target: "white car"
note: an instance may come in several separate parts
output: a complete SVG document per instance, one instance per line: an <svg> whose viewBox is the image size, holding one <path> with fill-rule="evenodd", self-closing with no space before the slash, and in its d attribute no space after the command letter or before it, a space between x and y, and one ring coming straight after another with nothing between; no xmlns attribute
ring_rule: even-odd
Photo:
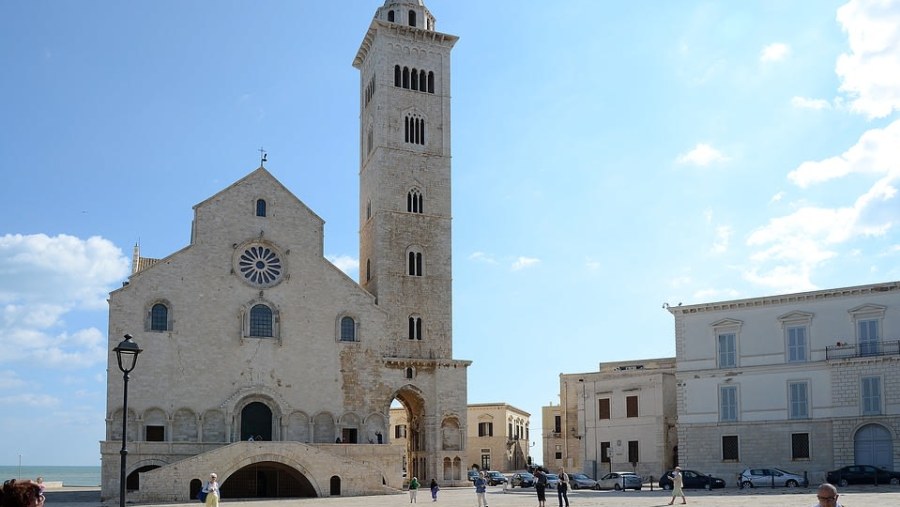
<svg viewBox="0 0 900 507"><path fill-rule="evenodd" d="M641 490L643 481L641 477L633 472L612 472L607 474L597 481L599 489L606 489L623 490L628 489Z"/></svg>

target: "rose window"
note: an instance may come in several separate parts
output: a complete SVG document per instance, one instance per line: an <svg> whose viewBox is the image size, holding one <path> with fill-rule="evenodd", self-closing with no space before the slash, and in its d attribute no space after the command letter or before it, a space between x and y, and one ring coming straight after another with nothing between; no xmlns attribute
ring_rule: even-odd
<svg viewBox="0 0 900 507"><path fill-rule="evenodd" d="M273 249L267 246L259 245L253 245L248 247L238 256L237 263L238 272L243 276L245 281L253 285L260 286L270 286L276 284L281 278L284 270L282 262L278 253Z"/></svg>

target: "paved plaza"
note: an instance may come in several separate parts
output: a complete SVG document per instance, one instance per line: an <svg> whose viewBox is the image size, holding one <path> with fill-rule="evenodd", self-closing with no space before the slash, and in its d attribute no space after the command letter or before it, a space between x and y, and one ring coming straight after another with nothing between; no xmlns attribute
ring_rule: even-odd
<svg viewBox="0 0 900 507"><path fill-rule="evenodd" d="M809 507L816 504L815 490L799 488L792 490L781 489L773 490L765 489L741 490L734 488L709 492L688 490L688 505L712 507ZM252 500L223 500L220 505L238 504L242 507L311 507L315 506L382 507L402 507L410 505L409 497L405 492L393 495L294 499ZM659 507L668 505L670 492L658 490L644 490L639 492L587 491L580 490L569 493L570 507ZM900 486L866 486L846 488L840 492L840 500L843 507L875 507L900 505ZM47 507L97 507L101 505L99 501L99 489L87 488L64 488L60 490L49 490L47 496ZM431 502L429 489L419 491L416 505L440 507L476 507L474 488L460 488L447 488L440 491L437 502ZM505 490L500 487L493 487L488 490L487 499L489 507L538 507L534 489ZM185 504L142 504L142 507L165 505L169 507L198 507L199 501ZM546 507L558 507L555 491L548 491ZM115 507L119 504L114 500L104 506ZM679 498L675 505L681 505Z"/></svg>

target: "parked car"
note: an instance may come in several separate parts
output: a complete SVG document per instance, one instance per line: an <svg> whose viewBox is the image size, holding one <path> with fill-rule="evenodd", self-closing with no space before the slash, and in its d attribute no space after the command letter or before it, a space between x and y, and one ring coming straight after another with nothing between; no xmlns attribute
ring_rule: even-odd
<svg viewBox="0 0 900 507"><path fill-rule="evenodd" d="M599 489L610 489L621 490L628 489L641 490L642 486L642 478L634 472L611 472L602 477L597 481Z"/></svg>
<svg viewBox="0 0 900 507"><path fill-rule="evenodd" d="M876 479L879 484L890 484L895 485L900 484L900 472L891 471L883 467L877 467L869 465L853 465L851 466L846 466L836 470L827 472L826 477L826 482L842 487L852 484L874 484Z"/></svg>
<svg viewBox="0 0 900 507"><path fill-rule="evenodd" d="M682 470L683 482L684 489L710 489L725 488L725 480L692 470ZM659 487L666 490L671 490L673 486L671 476L673 471L669 470L660 476Z"/></svg>
<svg viewBox="0 0 900 507"><path fill-rule="evenodd" d="M475 479L481 474L478 470L469 470L468 473L468 479L469 481L474 483Z"/></svg>
<svg viewBox="0 0 900 507"><path fill-rule="evenodd" d="M520 472L514 474L511 479L510 483L510 487L514 488L518 486L522 488L534 486L534 477L531 473L527 472Z"/></svg>
<svg viewBox="0 0 900 507"><path fill-rule="evenodd" d="M500 485L508 483L508 479L501 472L497 471L487 471L487 479L488 485L493 486Z"/></svg>
<svg viewBox="0 0 900 507"><path fill-rule="evenodd" d="M739 476L738 483L739 487L773 487L771 486L792 488L800 486L808 487L809 483L806 477L777 468L749 468L742 471Z"/></svg>
<svg viewBox="0 0 900 507"><path fill-rule="evenodd" d="M559 475L550 473L545 473L547 481L547 489L557 489L560 481Z"/></svg>
<svg viewBox="0 0 900 507"><path fill-rule="evenodd" d="M575 490L580 489L598 489L598 482L590 477L583 473L576 473L572 474L569 474L569 481L571 489Z"/></svg>

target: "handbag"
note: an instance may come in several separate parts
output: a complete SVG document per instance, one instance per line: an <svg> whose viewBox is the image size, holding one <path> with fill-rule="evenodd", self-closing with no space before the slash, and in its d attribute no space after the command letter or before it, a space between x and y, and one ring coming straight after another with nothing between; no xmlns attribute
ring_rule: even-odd
<svg viewBox="0 0 900 507"><path fill-rule="evenodd" d="M197 498L201 503L205 503L208 493L208 492L202 489L201 489L198 494Z"/></svg>

